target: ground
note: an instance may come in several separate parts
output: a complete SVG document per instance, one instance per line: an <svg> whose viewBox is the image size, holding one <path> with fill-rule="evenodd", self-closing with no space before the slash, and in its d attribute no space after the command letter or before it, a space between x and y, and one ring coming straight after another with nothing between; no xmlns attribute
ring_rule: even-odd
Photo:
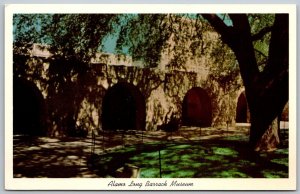
<svg viewBox="0 0 300 194"><path fill-rule="evenodd" d="M131 131L124 133L120 130L118 133L106 132L96 136L94 144L92 137L86 138L73 137L63 138L52 138L46 137L30 138L22 136L14 136L13 159L13 174L15 178L20 177L40 177L59 178L80 177L85 178L108 177L126 177L165 178L169 177L176 178L183 177L200 178L220 178L235 177L242 178L251 177L260 178L264 177L269 178L284 178L288 177L288 138L285 136L280 148L274 152L266 153L257 153L249 149L247 142L248 142L249 127L245 126L231 128L211 128L183 127L178 131L173 133L160 131L152 132L141 132ZM131 173L126 174L124 169L130 169ZM138 170L138 174L132 175L134 170ZM287 135L283 131L282 135Z"/></svg>

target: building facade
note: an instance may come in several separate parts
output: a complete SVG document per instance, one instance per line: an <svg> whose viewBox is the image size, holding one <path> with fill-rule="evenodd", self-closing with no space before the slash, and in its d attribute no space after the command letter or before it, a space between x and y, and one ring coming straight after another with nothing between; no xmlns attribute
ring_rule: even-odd
<svg viewBox="0 0 300 194"><path fill-rule="evenodd" d="M39 50L38 46L34 46L33 51L26 54L14 53L14 133L55 136L78 135L86 135L92 132L97 133L102 130L159 130L173 122L180 126L217 127L234 126L240 110L245 111L245 103L238 103L243 90L239 76L234 84L223 87L225 83L220 83L211 76L209 68L205 62L209 59L196 59L201 62L186 69L172 69L162 68L162 64L154 68L148 68L141 65L135 66L129 56L115 58L111 55L106 55L109 60L103 61L99 55L89 63L85 63L70 59L56 59L46 50ZM239 118L238 122L249 122L249 117ZM243 109L237 106L244 106Z"/></svg>

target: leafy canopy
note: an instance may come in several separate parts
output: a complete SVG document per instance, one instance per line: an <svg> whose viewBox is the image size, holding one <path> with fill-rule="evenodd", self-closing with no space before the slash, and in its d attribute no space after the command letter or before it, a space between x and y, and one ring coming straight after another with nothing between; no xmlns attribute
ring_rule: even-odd
<svg viewBox="0 0 300 194"><path fill-rule="evenodd" d="M205 55L210 55L212 62L212 70L231 73L236 72L238 67L235 60L235 57L230 49L221 41L220 37L211 35L214 31L207 21L199 14L15 14L13 20L14 29L13 33L15 46L26 43L38 43L50 45L53 53L58 55L62 55L67 58L74 57L80 60L87 61L98 51L104 51L106 47L115 47L115 53L120 53L132 56L134 60L141 60L145 66L155 67L162 61L163 55L169 55L168 65L172 67L182 67L187 61L202 57ZM251 28L251 34L257 34L265 28L272 25L274 18L274 14L249 14L248 18ZM266 33L260 37L253 43L256 53L256 57L259 65L262 70L268 58L268 47L270 39L270 33ZM230 18L227 14L217 14L228 26L232 25ZM214 68L213 64L218 64Z"/></svg>

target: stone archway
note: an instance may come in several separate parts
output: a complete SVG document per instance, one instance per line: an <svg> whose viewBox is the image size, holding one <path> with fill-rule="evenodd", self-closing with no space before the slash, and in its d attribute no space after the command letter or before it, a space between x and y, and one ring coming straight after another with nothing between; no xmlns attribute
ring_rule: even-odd
<svg viewBox="0 0 300 194"><path fill-rule="evenodd" d="M34 136L45 135L46 133L45 128L45 102L43 97L40 91L35 84L31 82L24 79L18 78L14 78L13 83L13 134L17 134Z"/></svg>
<svg viewBox="0 0 300 194"><path fill-rule="evenodd" d="M144 97L141 93L136 86L128 83L119 83L108 89L103 99L102 110L102 124L103 130L145 130L145 101Z"/></svg>
<svg viewBox="0 0 300 194"><path fill-rule="evenodd" d="M182 112L182 124L188 126L192 126L207 127L211 126L212 122L212 110L210 97L208 95L205 90L199 87L195 87L191 89L190 89L186 94L183 101Z"/></svg>
<svg viewBox="0 0 300 194"><path fill-rule="evenodd" d="M250 118L249 113L247 102L245 94L245 92L242 92L239 96L237 103L236 114L236 123L248 123L250 122Z"/></svg>

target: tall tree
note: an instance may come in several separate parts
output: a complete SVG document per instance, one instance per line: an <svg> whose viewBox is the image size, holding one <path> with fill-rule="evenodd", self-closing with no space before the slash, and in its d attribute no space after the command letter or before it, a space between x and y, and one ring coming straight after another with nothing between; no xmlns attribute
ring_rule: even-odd
<svg viewBox="0 0 300 194"><path fill-rule="evenodd" d="M246 96L250 110L251 120L250 143L257 150L271 150L275 148L279 142L278 129L272 122L277 122L276 119L281 113L288 100L288 84L289 48L288 44L289 36L289 14L276 14L274 22L271 26L266 26L260 30L257 34L251 34L251 27L249 23L249 17L245 14L228 14L231 20L233 25L228 27L221 18L214 14L203 14L203 17L209 21L216 31L220 33L222 39L233 51L239 64L241 74L245 88ZM260 72L255 53L253 42L261 38L269 32L272 34L269 43L268 61Z"/></svg>

